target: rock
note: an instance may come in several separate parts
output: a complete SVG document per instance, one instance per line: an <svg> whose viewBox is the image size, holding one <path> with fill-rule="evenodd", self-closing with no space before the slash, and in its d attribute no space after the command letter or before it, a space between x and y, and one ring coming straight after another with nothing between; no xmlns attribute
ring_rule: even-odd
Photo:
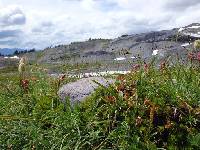
<svg viewBox="0 0 200 150"><path fill-rule="evenodd" d="M88 78L84 78L79 80L75 82L69 83L63 86L59 89L58 94L63 102L65 101L67 97L70 97L70 100L71 104L78 103L82 101L88 96L92 94L99 86L98 84L94 82L94 80L101 84L101 85L106 86L115 82L113 79L106 79L102 77L90 77Z"/></svg>

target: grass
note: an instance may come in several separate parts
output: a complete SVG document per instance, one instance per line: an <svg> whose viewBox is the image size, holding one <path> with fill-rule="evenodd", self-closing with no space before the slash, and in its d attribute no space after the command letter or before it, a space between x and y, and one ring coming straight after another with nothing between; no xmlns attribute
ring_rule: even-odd
<svg viewBox="0 0 200 150"><path fill-rule="evenodd" d="M67 64L53 64L55 65L49 64L45 64L41 65L45 68L47 68L52 72L58 72L60 73L73 72L79 73L89 69L89 68L92 69L97 69L102 65L98 63L89 63L75 64L71 64L65 63Z"/></svg>
<svg viewBox="0 0 200 150"><path fill-rule="evenodd" d="M163 62L160 68L156 67L152 64L136 66L130 74L118 76L115 84L106 88L100 85L99 89L79 105L71 106L69 100L66 98L67 106L66 110L61 102L60 103L57 91L61 85L76 80L66 78L63 80L51 78L43 71L34 66L29 68L27 72L27 76L28 82L26 86L20 83L19 76L17 72L9 74L10 70L0 74L0 149L91 149L131 149L155 149L159 148L168 149L200 149L200 70L198 65L177 63L172 66L168 66L168 62Z"/></svg>

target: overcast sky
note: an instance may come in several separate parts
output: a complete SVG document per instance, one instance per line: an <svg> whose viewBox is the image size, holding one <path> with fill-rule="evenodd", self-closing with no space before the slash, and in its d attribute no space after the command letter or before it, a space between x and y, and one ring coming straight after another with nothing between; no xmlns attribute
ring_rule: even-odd
<svg viewBox="0 0 200 150"><path fill-rule="evenodd" d="M196 22L200 22L200 0L0 0L0 48L10 47L25 48L44 48L51 45L63 44L75 41L80 41L92 38L114 38L124 34L132 34L155 30L169 29L171 28L183 26Z"/></svg>

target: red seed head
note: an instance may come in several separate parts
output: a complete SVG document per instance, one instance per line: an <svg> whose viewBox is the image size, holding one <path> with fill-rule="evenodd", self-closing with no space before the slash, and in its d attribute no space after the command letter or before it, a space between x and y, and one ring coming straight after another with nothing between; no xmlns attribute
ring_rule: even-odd
<svg viewBox="0 0 200 150"><path fill-rule="evenodd" d="M200 61L200 52L198 52L197 55L197 60Z"/></svg>
<svg viewBox="0 0 200 150"><path fill-rule="evenodd" d="M134 66L133 64L133 70L137 70L140 69L140 65L139 64L135 64Z"/></svg>
<svg viewBox="0 0 200 150"><path fill-rule="evenodd" d="M145 63L144 66L144 71L147 72L148 72L149 68L149 64Z"/></svg>
<svg viewBox="0 0 200 150"><path fill-rule="evenodd" d="M142 119L139 115L136 119L136 124L134 125L139 126L141 125L143 120Z"/></svg>
<svg viewBox="0 0 200 150"><path fill-rule="evenodd" d="M160 68L162 71L165 67L166 69L166 62L164 60L162 63L161 61Z"/></svg>
<svg viewBox="0 0 200 150"><path fill-rule="evenodd" d="M146 106L147 106L151 105L151 101L147 99L145 99L144 104Z"/></svg>
<svg viewBox="0 0 200 150"><path fill-rule="evenodd" d="M25 79L23 80L21 80L21 85L23 89L27 91L29 87L29 80Z"/></svg>
<svg viewBox="0 0 200 150"><path fill-rule="evenodd" d="M65 79L66 75L65 74L61 76L60 76L59 80L63 81Z"/></svg>
<svg viewBox="0 0 200 150"><path fill-rule="evenodd" d="M195 53L190 52L189 54L188 52L188 57L190 60L194 60L196 58Z"/></svg>

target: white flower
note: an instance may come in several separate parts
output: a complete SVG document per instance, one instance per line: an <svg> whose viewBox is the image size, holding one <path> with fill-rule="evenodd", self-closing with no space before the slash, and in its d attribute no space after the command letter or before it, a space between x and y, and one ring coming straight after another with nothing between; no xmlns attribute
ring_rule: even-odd
<svg viewBox="0 0 200 150"><path fill-rule="evenodd" d="M20 63L18 67L18 71L21 73L25 71L25 63Z"/></svg>
<svg viewBox="0 0 200 150"><path fill-rule="evenodd" d="M26 61L27 60L23 57L22 57L19 62L18 70L20 74L21 73L25 71Z"/></svg>
<svg viewBox="0 0 200 150"><path fill-rule="evenodd" d="M194 48L197 49L195 50L200 49L200 40L196 40L194 43Z"/></svg>

